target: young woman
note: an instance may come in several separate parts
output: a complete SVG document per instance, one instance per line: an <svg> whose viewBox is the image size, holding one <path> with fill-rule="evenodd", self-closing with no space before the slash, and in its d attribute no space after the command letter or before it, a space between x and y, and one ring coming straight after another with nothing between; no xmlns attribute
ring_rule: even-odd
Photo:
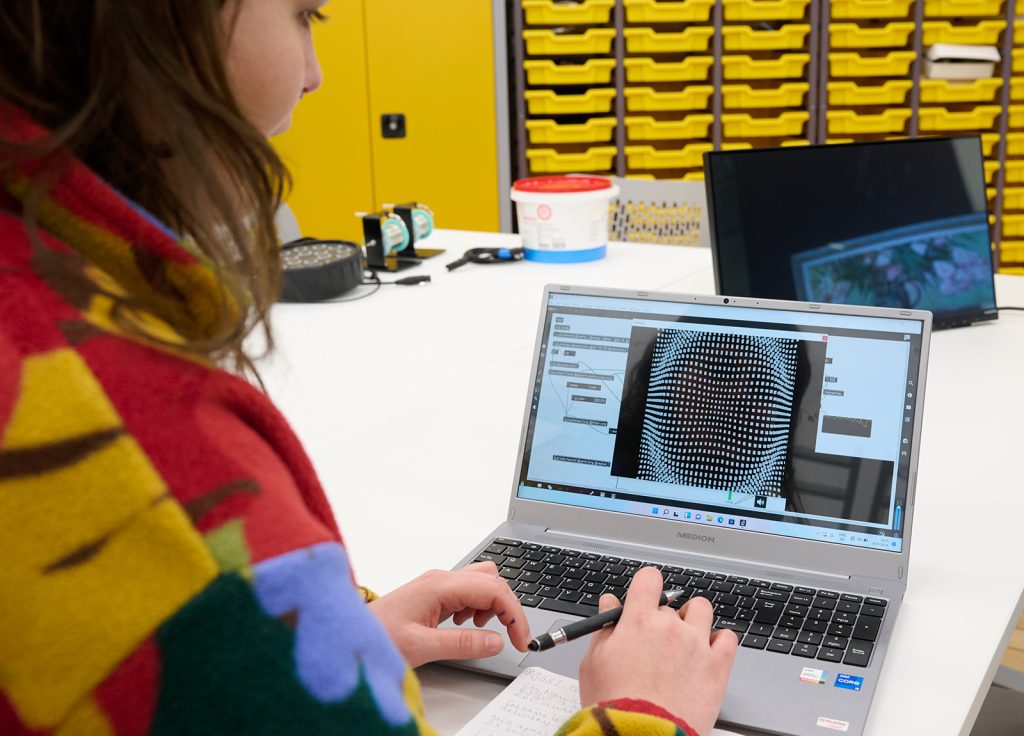
<svg viewBox="0 0 1024 736"><path fill-rule="evenodd" d="M236 374L252 368L241 341L265 321L278 286L279 266L272 218L288 176L265 138L286 129L293 106L321 83L309 27L320 17L319 0L81 0L65 3L5 0L0 10L0 503L0 601L0 732L7 734L428 733L412 668L439 659L479 657L501 650L503 638L483 630L438 630L438 622L501 619L512 645L524 651L529 635L521 607L491 563L428 573L380 599L356 585L339 531L311 466L285 421L261 392ZM619 626L594 636L580 673L583 708L562 733L707 733L714 724L737 643L731 631L711 634L711 606L699 598L678 613L656 605L662 582L656 569L637 572Z"/></svg>

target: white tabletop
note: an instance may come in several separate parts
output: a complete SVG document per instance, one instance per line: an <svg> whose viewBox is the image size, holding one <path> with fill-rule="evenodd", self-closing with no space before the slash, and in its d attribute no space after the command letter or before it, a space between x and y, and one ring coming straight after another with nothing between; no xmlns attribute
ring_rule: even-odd
<svg viewBox="0 0 1024 736"><path fill-rule="evenodd" d="M278 351L259 365L271 395L291 421L315 463L341 525L360 582L385 593L430 567L448 568L506 516L544 283L550 282L713 293L710 253L703 249L612 243L606 259L585 264L553 265L524 262L489 266L469 264L448 274L443 267L469 247L519 245L516 236L439 231L428 245L450 250L403 275L430 273L434 281L419 287L383 286L380 292L360 301L315 305L277 305L272 312ZM1024 518L1020 423L1024 413L1024 312L1002 312L999 321L936 333L932 339L909 585L866 729L868 734L968 734L1024 601L1024 567L1018 526ZM441 733L453 733L503 687L501 681L439 667L421 669L429 719ZM996 281L1000 303L1024 305L1024 278L999 276Z"/></svg>

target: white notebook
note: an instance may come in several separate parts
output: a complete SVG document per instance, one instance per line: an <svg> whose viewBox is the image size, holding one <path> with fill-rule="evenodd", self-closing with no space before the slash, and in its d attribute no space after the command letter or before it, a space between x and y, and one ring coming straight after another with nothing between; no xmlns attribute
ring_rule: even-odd
<svg viewBox="0 0 1024 736"><path fill-rule="evenodd" d="M578 680L557 674L538 667L531 667L526 669L465 726L455 736L552 736L565 721L580 709ZM715 728L710 736L735 736L728 732Z"/></svg>

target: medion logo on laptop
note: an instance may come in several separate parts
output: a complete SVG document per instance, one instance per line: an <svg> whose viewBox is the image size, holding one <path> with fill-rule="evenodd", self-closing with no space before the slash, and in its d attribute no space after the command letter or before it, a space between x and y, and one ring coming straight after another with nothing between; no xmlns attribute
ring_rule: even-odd
<svg viewBox="0 0 1024 736"><path fill-rule="evenodd" d="M677 537L685 539L715 544L715 537L711 536L682 532L677 532Z"/></svg>

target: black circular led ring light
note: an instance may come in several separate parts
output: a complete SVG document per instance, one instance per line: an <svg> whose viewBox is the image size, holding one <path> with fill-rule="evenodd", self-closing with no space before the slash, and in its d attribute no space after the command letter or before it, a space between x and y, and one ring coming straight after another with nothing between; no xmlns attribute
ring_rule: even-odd
<svg viewBox="0 0 1024 736"><path fill-rule="evenodd" d="M351 290L362 283L364 271L362 249L355 243L337 240L319 240L312 238L304 238L284 245L281 252L283 273L280 302L317 302L335 298Z"/></svg>

